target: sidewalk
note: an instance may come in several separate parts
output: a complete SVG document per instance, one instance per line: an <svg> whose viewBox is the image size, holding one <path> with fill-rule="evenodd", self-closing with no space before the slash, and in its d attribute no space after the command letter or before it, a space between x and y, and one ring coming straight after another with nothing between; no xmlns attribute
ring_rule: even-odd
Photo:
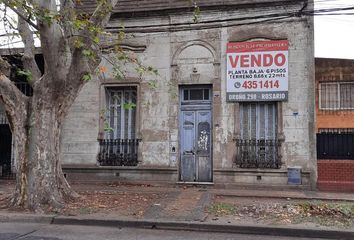
<svg viewBox="0 0 354 240"><path fill-rule="evenodd" d="M298 213L299 209L294 207L300 205L310 209L309 214L313 203L328 204L337 203L341 206L354 206L354 194L314 192L310 191L245 189L223 189L211 187L171 186L160 186L125 184L72 184L73 188L83 197L79 201L68 204L67 208L60 214L37 215L0 210L0 222L16 221L21 222L41 222L51 224L90 225L120 227L129 227L223 232L305 237L354 239L354 224L334 225L321 225L317 222L307 222L301 218L299 222L273 222L273 217L287 220ZM11 192L13 185L8 183L0 182L0 199ZM326 211L325 205L321 206L320 211Z"/></svg>

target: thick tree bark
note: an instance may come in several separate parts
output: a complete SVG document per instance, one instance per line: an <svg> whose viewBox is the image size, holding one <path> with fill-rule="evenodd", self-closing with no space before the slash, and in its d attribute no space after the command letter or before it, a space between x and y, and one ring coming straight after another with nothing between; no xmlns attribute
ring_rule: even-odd
<svg viewBox="0 0 354 240"><path fill-rule="evenodd" d="M61 207L64 202L65 193L68 192L67 186L63 185L63 176L59 159L60 151L60 134L61 126L57 119L57 115L56 110L53 106L51 101L47 101L44 99L33 99L32 108L29 114L30 114L28 132L27 145L26 149L27 161L26 168L21 171L26 173L27 186L27 195L28 207L33 210L38 210L47 205L54 207Z"/></svg>
<svg viewBox="0 0 354 240"><path fill-rule="evenodd" d="M92 33L85 29L79 31L79 35L84 37L84 48L77 48L71 45L71 41L68 40L70 31L53 20L51 24L38 18L35 28L39 31L43 56L45 61L45 73L41 77L34 56L34 43L29 26L23 20L29 21L20 5L15 6L16 13L23 15L19 23L19 30L26 49L23 60L26 69L32 72L33 81L29 81L33 88L33 96L29 98L23 95L16 87L4 74L8 69L7 65L4 69L0 56L0 99L4 104L6 112L8 116L15 142L16 176L17 180L15 192L11 202L12 206L21 207L35 211L49 210L55 208L61 208L67 199L78 196L70 188L63 175L60 160L60 144L61 126L71 106L85 82L82 77L86 74L91 74L100 62L99 49L92 40ZM119 0L111 0L109 1L100 1L95 11L91 16L90 21L94 26L103 28L108 22L112 8ZM30 0L30 3L45 11L57 12L56 0ZM74 5L73 0L59 2L64 3L62 11ZM83 49L90 49L95 56L89 59L83 53ZM67 18L72 19L72 13L68 13ZM10 1L6 1L5 4L12 6Z"/></svg>
<svg viewBox="0 0 354 240"><path fill-rule="evenodd" d="M57 99L53 89L49 86L42 84L36 89L33 97L23 105L22 110L25 114L20 118L17 116L15 121L11 121L15 139L17 167L17 174L16 189L11 204L16 207L21 207L35 211L49 210L55 208L61 208L68 198L72 198L78 196L75 192L71 190L63 175L59 158L60 154L60 145L61 125L62 119L59 115L68 113L59 112ZM44 75L42 83L49 82Z"/></svg>

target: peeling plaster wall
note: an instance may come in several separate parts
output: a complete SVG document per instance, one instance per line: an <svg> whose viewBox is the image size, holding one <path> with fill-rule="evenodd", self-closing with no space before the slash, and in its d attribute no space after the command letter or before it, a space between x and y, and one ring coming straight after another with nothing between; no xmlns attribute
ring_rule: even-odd
<svg viewBox="0 0 354 240"><path fill-rule="evenodd" d="M84 86L75 102L71 107L70 111L63 125L62 130L61 158L63 164L75 164L92 165L96 164L96 158L99 147L97 139L99 127L98 123L99 121L99 81L91 81Z"/></svg>
<svg viewBox="0 0 354 240"><path fill-rule="evenodd" d="M280 24L267 24L261 25L257 28L247 26L239 30L230 29L228 41L237 41L251 39L289 39L289 96L288 101L280 103L282 112L277 112L283 117L279 123L278 128L284 140L282 147L283 167L294 166L301 166L304 170L313 172L315 175L316 169L316 165L314 127L314 69L313 46L313 36L311 22L300 21L298 22L284 22Z"/></svg>
<svg viewBox="0 0 354 240"><path fill-rule="evenodd" d="M145 50L135 54L145 65L155 67L159 72L158 76L146 75L141 78L132 70L128 71L127 79L116 84L133 83L138 86L138 105L139 115L137 121L138 136L142 141L139 146L140 167L167 167L178 168L179 136L179 86L194 84L212 84L213 164L213 169L234 169L235 145L233 139L237 137L238 103L226 103L226 43L234 41L289 39L289 101L280 103L278 108L280 117L278 136L284 139L282 150L283 170L290 166L300 166L306 171L311 172L312 185L316 180L316 170L314 120L314 66L313 43L313 23L311 18L302 17L270 23L263 23L225 27L213 24L209 29L195 29L189 27L161 28L153 32L149 32L143 28L128 31L126 42L132 46L146 46ZM100 80L95 80L86 86L75 103L64 126L63 151L64 163L77 164L95 164L95 154L97 154L97 139L99 127L98 106L102 105L102 95L100 98ZM126 26L157 25L167 26L192 20L192 15L188 13L170 14L153 17L128 18L123 21ZM202 11L201 19L223 19L231 16L244 17L251 17L260 12L266 14L284 10L284 8L265 7L261 9L256 7L229 11ZM302 3L291 3L288 9L301 9ZM112 20L110 27L120 26L121 20ZM191 76L195 68L199 77L193 82ZM108 70L107 79L112 78ZM109 69L109 64L103 62ZM85 109L84 114L80 108ZM175 152L170 151L174 148Z"/></svg>

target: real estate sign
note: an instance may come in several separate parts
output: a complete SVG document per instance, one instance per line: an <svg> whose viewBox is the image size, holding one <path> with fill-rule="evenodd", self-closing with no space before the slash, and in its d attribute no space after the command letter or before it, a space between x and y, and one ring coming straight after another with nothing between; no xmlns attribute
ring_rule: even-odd
<svg viewBox="0 0 354 240"><path fill-rule="evenodd" d="M233 102L248 101L282 101L287 100L288 96L288 40L281 40L279 41L263 41L247 42L227 43L227 101Z"/></svg>

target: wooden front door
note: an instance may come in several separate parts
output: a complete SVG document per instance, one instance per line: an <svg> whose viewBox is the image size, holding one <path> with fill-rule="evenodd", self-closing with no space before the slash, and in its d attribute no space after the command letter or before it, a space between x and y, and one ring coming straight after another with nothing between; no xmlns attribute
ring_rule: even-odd
<svg viewBox="0 0 354 240"><path fill-rule="evenodd" d="M180 129L180 181L187 182L212 182L212 126L211 122L212 118L211 101L211 88L188 88L182 89L181 94Z"/></svg>

